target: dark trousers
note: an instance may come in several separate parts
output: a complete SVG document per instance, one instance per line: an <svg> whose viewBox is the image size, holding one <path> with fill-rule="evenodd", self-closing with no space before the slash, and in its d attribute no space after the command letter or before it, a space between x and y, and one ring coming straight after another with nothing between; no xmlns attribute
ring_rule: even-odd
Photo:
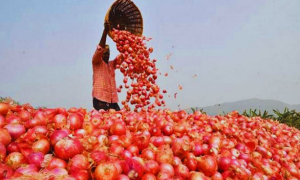
<svg viewBox="0 0 300 180"><path fill-rule="evenodd" d="M116 111L120 111L120 107L119 107L118 103L109 103L102 101L99 100L95 98L93 98L93 106L96 110L100 111L98 110L102 109L106 111L110 109L115 109Z"/></svg>

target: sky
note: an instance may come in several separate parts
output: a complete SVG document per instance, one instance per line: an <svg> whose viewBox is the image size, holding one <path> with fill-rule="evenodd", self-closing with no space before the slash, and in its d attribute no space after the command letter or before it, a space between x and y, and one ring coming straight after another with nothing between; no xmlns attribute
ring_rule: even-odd
<svg viewBox="0 0 300 180"><path fill-rule="evenodd" d="M153 39L147 43L147 47L153 47L154 51L149 57L157 60L156 66L163 75L158 76L157 84L168 92L164 97L168 109L175 110L198 106L198 107L211 106L222 103L254 98L278 100L290 104L300 104L300 0L272 0L268 1L254 0L248 1L230 0L133 0L142 13L144 25L143 36ZM51 108L62 107L81 107L92 110L92 56L101 37L103 29L104 17L114 0L45 0L41 1L35 0L0 0L0 97L10 97L22 103L29 103L35 107L43 106ZM108 36L107 41L111 48L111 59L119 54L114 43ZM122 84L123 75L117 70L116 80L118 85ZM126 91L124 89L119 95L120 101L125 99ZM182 91L177 87L182 85ZM174 67L173 71L170 66Z"/></svg>

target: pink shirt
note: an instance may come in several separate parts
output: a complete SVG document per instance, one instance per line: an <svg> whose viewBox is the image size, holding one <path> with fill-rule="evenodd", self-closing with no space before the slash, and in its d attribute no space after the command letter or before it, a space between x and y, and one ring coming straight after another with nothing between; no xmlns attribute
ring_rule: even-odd
<svg viewBox="0 0 300 180"><path fill-rule="evenodd" d="M109 61L107 65L102 59L103 54L105 49L98 46L93 56L93 62L95 58L96 59L101 59L98 64L93 64L93 87L92 96L98 99L99 100L110 103L116 103L118 102L118 98L116 85L115 76L115 64L116 60L110 61Z"/></svg>

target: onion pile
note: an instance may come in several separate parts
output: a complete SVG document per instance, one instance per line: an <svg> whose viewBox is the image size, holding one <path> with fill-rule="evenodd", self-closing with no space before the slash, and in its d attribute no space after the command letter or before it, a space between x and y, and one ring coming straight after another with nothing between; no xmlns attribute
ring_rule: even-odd
<svg viewBox="0 0 300 180"><path fill-rule="evenodd" d="M129 105L130 104L134 106L134 111L138 111L140 109L143 111L151 110L157 106L165 106L165 101L163 100L163 96L160 92L160 88L156 83L158 69L156 67L156 59L151 60L150 55L153 51L152 47L148 48L143 41L147 41L151 40L144 37L139 37L127 31L113 29L114 38L113 39L116 43L117 49L121 54L117 57L118 61L117 67L121 72L125 76L123 80L124 86L127 90L127 95L126 100L122 101L124 108L129 111L131 109ZM122 85L120 85L117 92L121 92ZM151 98L154 98L153 102L151 102ZM166 93L166 90L163 90L163 93ZM131 83L128 81L131 80Z"/></svg>
<svg viewBox="0 0 300 180"><path fill-rule="evenodd" d="M86 180L90 179L103 180L207 180L228 180L232 179L243 180L300 179L300 131L284 124L258 117L248 118L234 111L224 116L209 116L198 111L188 115L185 111L171 111L167 109L133 112L123 109L119 111L97 111L93 110L89 112L82 108L74 108L36 109L28 105L17 106L10 104L4 104L9 110L1 110L0 118L3 123L0 128L0 179L62 179L71 180L75 179ZM33 119L35 123L31 124Z"/></svg>

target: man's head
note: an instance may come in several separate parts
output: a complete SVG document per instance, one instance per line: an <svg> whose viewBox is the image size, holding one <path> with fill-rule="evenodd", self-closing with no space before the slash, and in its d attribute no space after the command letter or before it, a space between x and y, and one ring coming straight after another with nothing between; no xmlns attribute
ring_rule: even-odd
<svg viewBox="0 0 300 180"><path fill-rule="evenodd" d="M109 45L105 45L105 50L103 56L103 60L107 63L109 60L110 56L110 52Z"/></svg>

